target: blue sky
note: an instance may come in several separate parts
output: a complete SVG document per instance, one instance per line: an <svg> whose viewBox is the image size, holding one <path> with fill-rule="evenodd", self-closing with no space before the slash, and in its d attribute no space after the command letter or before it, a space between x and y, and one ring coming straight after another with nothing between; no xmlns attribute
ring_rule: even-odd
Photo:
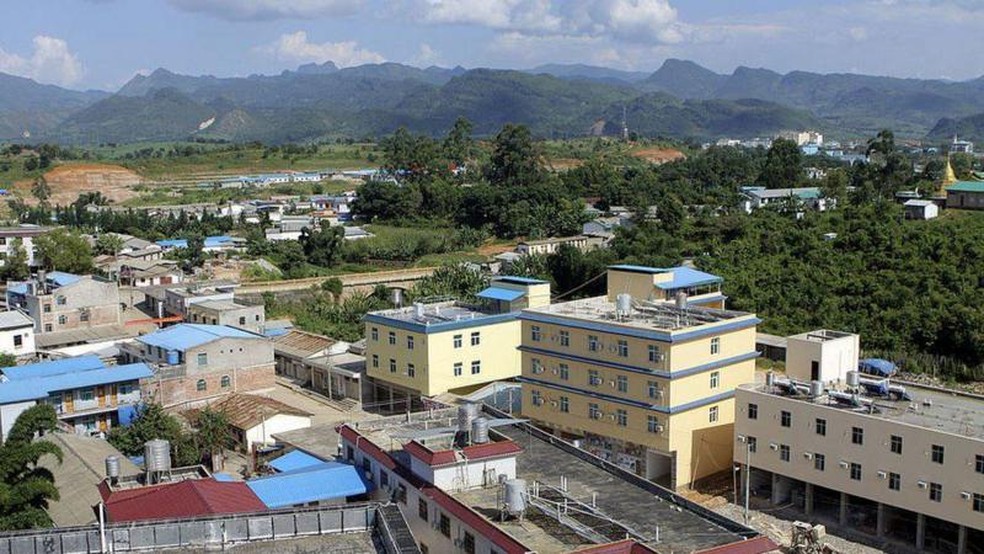
<svg viewBox="0 0 984 554"><path fill-rule="evenodd" d="M526 68L545 63L583 63L652 72L668 57L689 59L723 73L742 65L785 71L852 72L909 77L967 79L984 75L984 0L38 0L24 1L4 0L0 22L0 71L73 88L116 89L137 73L164 67L179 73L227 76L276 73L309 62L333 61L342 66L384 61L443 66Z"/></svg>

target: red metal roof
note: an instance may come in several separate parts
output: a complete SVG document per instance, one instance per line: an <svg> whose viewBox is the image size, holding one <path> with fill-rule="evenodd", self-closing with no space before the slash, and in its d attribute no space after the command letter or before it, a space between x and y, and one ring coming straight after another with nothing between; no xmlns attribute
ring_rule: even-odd
<svg viewBox="0 0 984 554"><path fill-rule="evenodd" d="M773 541L766 536L760 536L755 538L739 541L699 551L697 554L762 554L780 549Z"/></svg>
<svg viewBox="0 0 984 554"><path fill-rule="evenodd" d="M126 490L112 491L104 481L98 488L104 500L109 522L119 522L180 518L210 515L255 512L264 511L268 509L244 482L220 482L210 479L188 480Z"/></svg>
<svg viewBox="0 0 984 554"><path fill-rule="evenodd" d="M473 461L515 455L523 450L513 441L507 440L467 446L459 450L466 459ZM455 451L450 450L434 451L415 441L404 444L404 450L412 456L422 461L432 467L438 467L458 462Z"/></svg>

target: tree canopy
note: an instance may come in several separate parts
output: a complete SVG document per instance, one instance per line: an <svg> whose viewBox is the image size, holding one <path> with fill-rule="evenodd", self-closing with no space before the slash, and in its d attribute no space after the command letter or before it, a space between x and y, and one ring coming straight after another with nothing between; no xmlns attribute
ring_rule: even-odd
<svg viewBox="0 0 984 554"><path fill-rule="evenodd" d="M52 456L60 463L62 459L62 451L57 445L42 438L35 440L36 436L55 431L57 424L57 417L54 408L49 404L42 403L29 408L20 414L7 435L6 441L0 447L0 530L15 530L51 526L52 522L46 511L49 502L60 498L53 474L38 462L44 455Z"/></svg>

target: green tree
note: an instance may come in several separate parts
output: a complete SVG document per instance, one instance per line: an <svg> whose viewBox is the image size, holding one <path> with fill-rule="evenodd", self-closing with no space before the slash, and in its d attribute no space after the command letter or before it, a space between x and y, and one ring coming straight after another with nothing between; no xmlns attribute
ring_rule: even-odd
<svg viewBox="0 0 984 554"><path fill-rule="evenodd" d="M96 255L117 255L123 247L124 241L120 235L113 233L102 233L96 238L94 248Z"/></svg>
<svg viewBox="0 0 984 554"><path fill-rule="evenodd" d="M0 274L5 280L16 281L27 280L30 276L30 270L28 266L28 254L23 246L23 242L21 238L13 238L11 245L10 252L4 261L4 265L0 269Z"/></svg>
<svg viewBox="0 0 984 554"><path fill-rule="evenodd" d="M384 156L382 168L387 171L409 181L416 181L438 174L442 171L438 145L433 139L424 135L416 135L412 133L405 127L400 127L394 134L381 140L379 146Z"/></svg>
<svg viewBox="0 0 984 554"><path fill-rule="evenodd" d="M541 156L528 128L522 125L506 124L493 140L492 151L488 166L485 172L486 179L493 185L505 187L526 186L537 184L543 180L545 173L542 163Z"/></svg>
<svg viewBox="0 0 984 554"><path fill-rule="evenodd" d="M4 352L0 352L0 368L6 367L10 367L16 365L17 361L17 357L13 354L8 353Z"/></svg>
<svg viewBox="0 0 984 554"><path fill-rule="evenodd" d="M54 270L80 274L90 273L93 269L92 250L87 240L78 233L62 228L57 228L49 232L39 236L34 240L36 252L36 258L41 266L48 270Z"/></svg>
<svg viewBox="0 0 984 554"><path fill-rule="evenodd" d="M138 406L137 415L128 427L116 426L110 430L108 441L125 455L141 455L146 442L157 439L168 440L171 446L172 464L176 466L188 466L200 463L201 453L191 436L185 432L180 421L165 411L161 405L154 403Z"/></svg>
<svg viewBox="0 0 984 554"><path fill-rule="evenodd" d="M470 121L462 116L459 116L454 123L442 145L443 153L447 160L459 168L466 167L469 161L473 159L475 155L475 144L472 137L473 125Z"/></svg>
<svg viewBox="0 0 984 554"><path fill-rule="evenodd" d="M804 175L802 164L802 152L795 141L779 138L774 141L768 152L764 166L758 180L759 184L768 188L790 188L798 186Z"/></svg>
<svg viewBox="0 0 984 554"><path fill-rule="evenodd" d="M333 277L322 282L321 286L321 290L333 294L337 298L342 294L344 286L343 282L338 277Z"/></svg>
<svg viewBox="0 0 984 554"><path fill-rule="evenodd" d="M225 413L206 407L199 412L195 418L194 425L196 431L195 440L204 458L207 458L210 467L215 471L214 460L216 454L221 454L224 449L234 446L234 440L228 417Z"/></svg>
<svg viewBox="0 0 984 554"><path fill-rule="evenodd" d="M183 261L183 269L187 272L191 272L196 268L203 267L205 262L204 245L204 238L200 233L196 233L188 237L186 246L180 254Z"/></svg>
<svg viewBox="0 0 984 554"><path fill-rule="evenodd" d="M52 442L34 437L56 430L57 418L53 405L42 403L28 409L20 414L8 433L6 441L0 447L0 530L11 530L50 527L52 523L46 511L49 502L60 498L53 474L47 469L39 465L39 460L46 455L52 456L60 463L62 459L61 449Z"/></svg>
<svg viewBox="0 0 984 554"><path fill-rule="evenodd" d="M49 199L51 195L51 189L45 178L42 176L37 178L32 186L31 193L37 199L41 205L47 205Z"/></svg>
<svg viewBox="0 0 984 554"><path fill-rule="evenodd" d="M308 262L321 267L331 267L338 260L344 241L344 228L340 226L332 226L326 221L322 221L320 227L313 231L305 226L301 231L300 241Z"/></svg>

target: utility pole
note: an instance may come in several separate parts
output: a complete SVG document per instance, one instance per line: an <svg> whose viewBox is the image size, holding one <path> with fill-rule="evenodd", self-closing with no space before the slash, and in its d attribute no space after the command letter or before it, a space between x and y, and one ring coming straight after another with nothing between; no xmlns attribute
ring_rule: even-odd
<svg viewBox="0 0 984 554"><path fill-rule="evenodd" d="M737 440L745 445L745 463L743 479L744 483L744 524L748 526L749 520L749 513L750 469L750 463L751 443L748 437L742 435L738 435Z"/></svg>

